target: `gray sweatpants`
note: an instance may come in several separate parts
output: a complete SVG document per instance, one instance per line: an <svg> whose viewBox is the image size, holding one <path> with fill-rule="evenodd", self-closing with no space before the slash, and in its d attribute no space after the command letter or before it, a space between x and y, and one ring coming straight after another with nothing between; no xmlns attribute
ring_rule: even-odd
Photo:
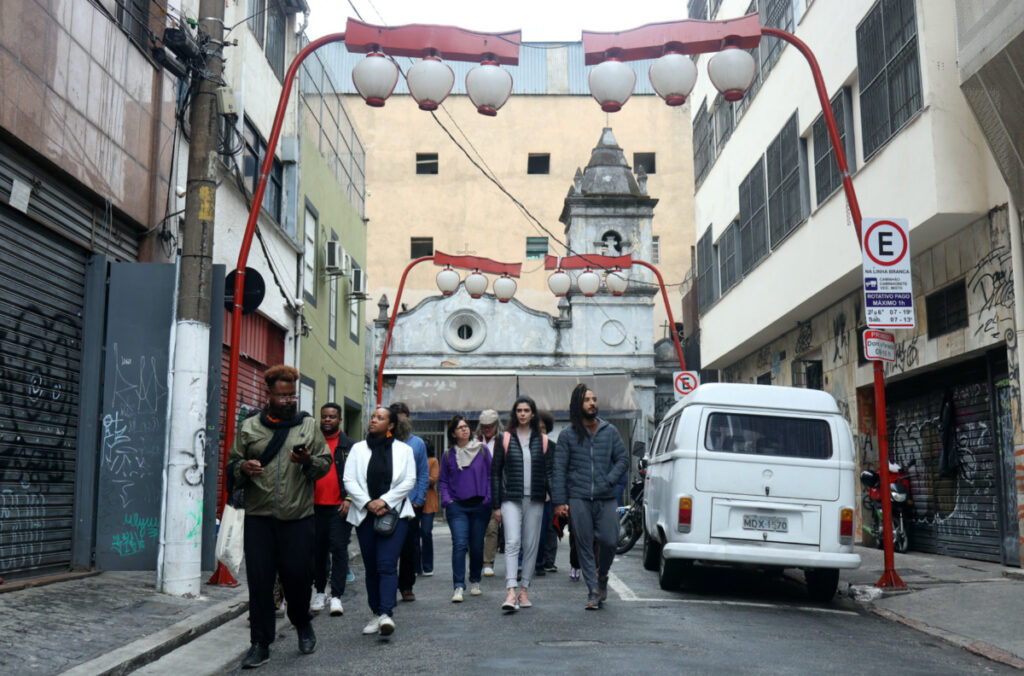
<svg viewBox="0 0 1024 676"><path fill-rule="evenodd" d="M596 594L598 587L598 576L603 577L607 575L615 555L618 538L618 521L616 509L616 502L615 498L594 500L570 498L569 503L572 533L581 570L589 591ZM599 546L599 561L595 562L593 545L595 538Z"/></svg>

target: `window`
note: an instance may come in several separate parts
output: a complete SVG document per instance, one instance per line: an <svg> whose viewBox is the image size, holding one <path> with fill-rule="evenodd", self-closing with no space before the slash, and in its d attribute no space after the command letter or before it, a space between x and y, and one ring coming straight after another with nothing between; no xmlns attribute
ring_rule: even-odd
<svg viewBox="0 0 1024 676"><path fill-rule="evenodd" d="M338 306L338 293L339 275L333 275L330 277L329 296L328 340L331 348L336 348L337 342ZM337 241L338 238L332 232L332 240Z"/></svg>
<svg viewBox="0 0 1024 676"><path fill-rule="evenodd" d="M350 339L357 344L359 343L360 325L360 304L358 298L350 295L349 300L349 323ZM355 280L357 274L362 275L362 270L354 259L351 262L351 271L352 279Z"/></svg>
<svg viewBox="0 0 1024 676"><path fill-rule="evenodd" d="M824 420L731 413L712 413L709 418L705 439L705 446L708 450L722 452L825 460L832 456L832 436L828 422Z"/></svg>
<svg viewBox="0 0 1024 676"><path fill-rule="evenodd" d="M438 174L439 163L437 153L416 153L416 174L423 175L434 175Z"/></svg>
<svg viewBox="0 0 1024 676"><path fill-rule="evenodd" d="M869 158L921 108L922 102L914 0L880 0L868 12L856 31L858 69L860 84L862 135L865 158Z"/></svg>
<svg viewBox="0 0 1024 676"><path fill-rule="evenodd" d="M759 161L740 184L739 193L740 216L739 221L739 249L741 256L741 273L745 274L760 260L767 254L767 240L766 203L763 161Z"/></svg>
<svg viewBox="0 0 1024 676"><path fill-rule="evenodd" d="M794 359L791 364L792 378L792 386L821 390L823 389L823 362L820 360L808 360Z"/></svg>
<svg viewBox="0 0 1024 676"><path fill-rule="evenodd" d="M245 181L245 185L251 194L255 194L260 169L266 155L267 146L265 141L249 118L245 117L243 123L243 138L244 142L243 159L243 174ZM275 157L273 161L264 196L262 207L267 210L276 221L281 222L283 186L283 164Z"/></svg>
<svg viewBox="0 0 1024 676"><path fill-rule="evenodd" d="M150 0L117 0L117 21L128 33L135 42L148 49L150 42L149 18Z"/></svg>
<svg viewBox="0 0 1024 676"><path fill-rule="evenodd" d="M964 327L968 326L966 288L964 280L960 280L925 297L928 334L929 339L938 337Z"/></svg>
<svg viewBox="0 0 1024 676"><path fill-rule="evenodd" d="M284 12L276 0L269 0L269 6L267 12L267 24L266 55L277 78L283 81L285 70L285 43L287 31L287 20Z"/></svg>
<svg viewBox="0 0 1024 676"><path fill-rule="evenodd" d="M718 250L720 270L719 275L722 295L737 283L741 277L738 235L738 221L734 221L724 231L719 241Z"/></svg>
<svg viewBox="0 0 1024 676"><path fill-rule="evenodd" d="M327 395L327 402L336 402L336 379L332 376L328 376Z"/></svg>
<svg viewBox="0 0 1024 676"><path fill-rule="evenodd" d="M549 174L550 166L550 154L546 153L529 153L528 158L527 174Z"/></svg>
<svg viewBox="0 0 1024 676"><path fill-rule="evenodd" d="M768 198L768 215L770 227L770 243L773 248L804 219L805 212L806 185L801 170L804 140L799 137L796 112L794 113L768 147L765 157Z"/></svg>
<svg viewBox="0 0 1024 676"><path fill-rule="evenodd" d="M867 328L866 326L862 326L857 329L858 366L863 366L869 364L871 360L867 360L864 350L864 346L863 335Z"/></svg>
<svg viewBox="0 0 1024 676"><path fill-rule="evenodd" d="M652 240L651 261L654 265L660 263L660 236L652 236Z"/></svg>
<svg viewBox="0 0 1024 676"><path fill-rule="evenodd" d="M792 4L792 0L759 0L759 12L762 25L776 28L791 32L794 28L794 18ZM766 37L761 40L760 47L760 77L763 82L777 61L785 44L782 40L772 37Z"/></svg>
<svg viewBox="0 0 1024 676"><path fill-rule="evenodd" d="M434 252L433 241L433 237L411 237L410 242L410 258L414 259L428 256L432 256Z"/></svg>
<svg viewBox="0 0 1024 676"><path fill-rule="evenodd" d="M715 100L712 114L714 127L715 149L715 156L719 155L730 137L734 127L733 108L733 104L725 100L720 93Z"/></svg>
<svg viewBox="0 0 1024 676"><path fill-rule="evenodd" d="M771 372L766 372L756 377L756 384L761 385L771 385Z"/></svg>
<svg viewBox="0 0 1024 676"><path fill-rule="evenodd" d="M309 412L314 410L315 404L315 382L303 375L300 380L299 393L299 410Z"/></svg>
<svg viewBox="0 0 1024 676"><path fill-rule="evenodd" d="M526 237L526 259L535 259L542 258L548 254L548 237Z"/></svg>
<svg viewBox="0 0 1024 676"><path fill-rule="evenodd" d="M266 4L268 0L249 0L248 7L249 18L248 23L249 27L260 46L262 47L264 42L266 19Z"/></svg>
<svg viewBox="0 0 1024 676"><path fill-rule="evenodd" d="M816 204L820 205L843 184L823 114L819 114L813 125L812 136L814 147L814 163L816 198ZM844 88L832 99L831 108L836 121L842 147L851 174L855 167L854 133L852 123L852 98L849 88Z"/></svg>
<svg viewBox="0 0 1024 676"><path fill-rule="evenodd" d="M633 164L634 172L638 173L641 167L648 176L656 173L656 153L652 152L635 152L633 155Z"/></svg>
<svg viewBox="0 0 1024 676"><path fill-rule="evenodd" d="M316 235L318 228L318 214L308 203L305 210L304 230L303 277L303 293L306 299L315 305L316 301Z"/></svg>
<svg viewBox="0 0 1024 676"><path fill-rule="evenodd" d="M712 230L710 226L697 243L697 273L698 295L698 308L701 313L709 308L718 297L717 288L717 262L715 258L715 248L711 242Z"/></svg>
<svg viewBox="0 0 1024 676"><path fill-rule="evenodd" d="M710 0L710 3L708 11L708 20L715 20L717 16L719 10L723 0Z"/></svg>
<svg viewBox="0 0 1024 676"><path fill-rule="evenodd" d="M708 8L708 0L689 0L688 5L688 18L702 20L707 20L708 16L707 12Z"/></svg>
<svg viewBox="0 0 1024 676"><path fill-rule="evenodd" d="M709 170L713 161L714 143L714 136L711 118L707 111L706 99L701 105L693 121L692 141L693 145L695 186L699 187Z"/></svg>

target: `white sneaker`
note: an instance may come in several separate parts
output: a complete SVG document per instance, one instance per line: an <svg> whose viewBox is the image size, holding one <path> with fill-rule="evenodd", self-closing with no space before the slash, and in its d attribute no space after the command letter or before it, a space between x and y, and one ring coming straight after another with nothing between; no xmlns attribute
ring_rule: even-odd
<svg viewBox="0 0 1024 676"><path fill-rule="evenodd" d="M338 616L342 615L344 611L342 603L340 598L336 597L331 597L330 602L330 616Z"/></svg>
<svg viewBox="0 0 1024 676"><path fill-rule="evenodd" d="M471 583L470 588L470 594L474 596L481 595L482 591L479 583Z"/></svg>
<svg viewBox="0 0 1024 676"><path fill-rule="evenodd" d="M422 575L426 577L429 577L434 575L434 573L431 569L430 571L423 571Z"/></svg>
<svg viewBox="0 0 1024 676"><path fill-rule="evenodd" d="M391 617L387 615L381 615L379 618L379 633L383 636L387 636L391 634L395 631L395 623Z"/></svg>
<svg viewBox="0 0 1024 676"><path fill-rule="evenodd" d="M314 594L310 604L310 611L316 613L322 611L325 607L327 598L325 593L318 592Z"/></svg>
<svg viewBox="0 0 1024 676"><path fill-rule="evenodd" d="M454 592L451 599L452 603L458 603L463 602L463 587L458 587L454 589Z"/></svg>
<svg viewBox="0 0 1024 676"><path fill-rule="evenodd" d="M488 566L489 567L484 567L482 571L482 575L486 577L492 577L496 574L495 573L493 568Z"/></svg>
<svg viewBox="0 0 1024 676"><path fill-rule="evenodd" d="M380 627L383 616L374 617L363 629L362 632L365 635L369 635L376 634L380 632Z"/></svg>

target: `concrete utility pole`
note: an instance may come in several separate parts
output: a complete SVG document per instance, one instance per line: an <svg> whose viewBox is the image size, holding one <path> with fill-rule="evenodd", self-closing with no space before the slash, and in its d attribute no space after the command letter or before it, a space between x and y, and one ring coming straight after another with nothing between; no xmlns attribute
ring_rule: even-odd
<svg viewBox="0 0 1024 676"><path fill-rule="evenodd" d="M201 583L201 543L203 500L203 481L195 482L194 469L197 461L202 468L205 458L213 244L216 192L219 115L216 97L223 68L223 0L200 0L200 32L209 38L201 43L205 65L192 73L198 84L193 98L184 227L181 242L174 348L170 432L165 471L164 510L158 568L159 586L164 593L177 596L198 597Z"/></svg>

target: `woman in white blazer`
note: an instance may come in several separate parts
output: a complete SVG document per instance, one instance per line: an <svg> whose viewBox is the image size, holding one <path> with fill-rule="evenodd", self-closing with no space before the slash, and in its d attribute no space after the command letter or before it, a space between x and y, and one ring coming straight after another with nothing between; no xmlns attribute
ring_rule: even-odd
<svg viewBox="0 0 1024 676"><path fill-rule="evenodd" d="M407 497L415 485L417 475L412 448L392 436L398 416L386 407L376 408L370 419L367 438L355 444L350 451L345 464L343 478L350 505L347 519L356 529L366 575L367 600L374 617L363 629L363 634L390 635L396 629L392 617L398 584L397 575L399 555L406 536L408 520L414 516L414 510ZM397 527L390 536L382 536L374 531L375 517L385 514L389 508L397 510L400 516Z"/></svg>

